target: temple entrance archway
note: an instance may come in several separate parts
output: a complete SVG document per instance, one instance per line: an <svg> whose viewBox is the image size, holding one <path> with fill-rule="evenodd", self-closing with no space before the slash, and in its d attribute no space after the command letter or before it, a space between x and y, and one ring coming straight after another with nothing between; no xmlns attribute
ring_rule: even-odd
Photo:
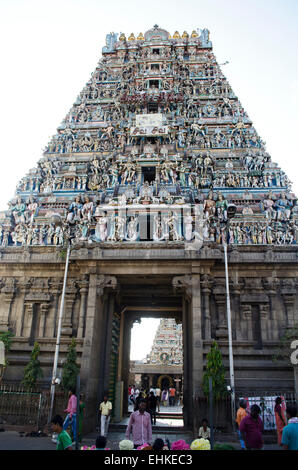
<svg viewBox="0 0 298 470"><path fill-rule="evenodd" d="M157 381L157 387L158 387L162 390L165 388L174 387L174 382L171 376L167 375L160 375Z"/></svg>
<svg viewBox="0 0 298 470"><path fill-rule="evenodd" d="M117 268L117 272L112 272L114 289L106 292L103 297L101 326L94 336L94 346L97 340L101 350L98 356L97 382L98 384L97 401L102 399L104 392L108 391L110 398L114 404L113 414L114 422L120 422L128 416L128 389L131 384L130 375L130 359L131 331L134 323L142 318L168 318L175 319L176 323L182 325L182 341L183 361L181 377L159 366L146 373L151 380L150 387L162 375L168 375L172 377L176 389L180 391L179 400L183 407L183 420L186 430L193 427L193 397L200 393L203 365L201 325L200 284L200 276L196 274L190 276L186 275L177 276L177 265L170 269L163 270L160 265L151 265L150 270L134 270L132 264ZM141 378L143 371L136 371Z"/></svg>
<svg viewBox="0 0 298 470"><path fill-rule="evenodd" d="M173 276L162 276L158 275L154 276L138 275L140 276L119 276L119 283L121 287L119 298L121 321L121 331L119 345L119 358L117 370L118 386L118 393L117 398L119 410L115 412L117 419L123 419L128 413L128 389L131 384L130 365L131 333L134 324L144 318L167 319L175 320L175 324L180 326L183 332L181 340L181 346L183 359L188 355L186 349L189 342L185 341L184 335L188 332L184 331L183 318L183 294L174 291L172 283ZM146 364L146 370L142 371L142 364L137 364L135 368L139 378L140 387L142 383L149 389L158 383L161 389L165 388L176 387L177 383L175 380L179 379L179 384L185 381L183 361L178 368L173 365L170 357L162 357L163 350L157 353L158 360L156 364ZM183 408L183 416L188 411Z"/></svg>

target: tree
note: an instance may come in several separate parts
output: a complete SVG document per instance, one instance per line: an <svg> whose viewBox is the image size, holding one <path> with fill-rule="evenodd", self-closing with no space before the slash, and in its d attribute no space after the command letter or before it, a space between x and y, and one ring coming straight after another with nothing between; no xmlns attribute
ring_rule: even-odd
<svg viewBox="0 0 298 470"><path fill-rule="evenodd" d="M76 387L76 378L79 372L79 368L76 362L77 357L76 348L76 343L74 338L72 338L71 342L68 348L68 352L67 356L66 361L63 366L63 370L61 384L64 390L68 390Z"/></svg>
<svg viewBox="0 0 298 470"><path fill-rule="evenodd" d="M209 377L211 377L212 381L213 397L218 400L226 395L227 391L226 392L225 369L222 360L222 356L218 346L217 342L214 341L208 354L207 355L207 360L206 371L203 377L203 391L206 396L210 395L209 394Z"/></svg>
<svg viewBox="0 0 298 470"><path fill-rule="evenodd" d="M0 331L0 342L1 340L4 344L5 349L5 353L6 355L9 351L11 346L12 341L13 333L9 331ZM7 367L8 363L7 359L5 359L5 367Z"/></svg>
<svg viewBox="0 0 298 470"><path fill-rule="evenodd" d="M44 375L43 374L38 357L39 356L40 348L39 344L35 341L31 355L30 361L26 367L24 373L24 378L22 382L26 390L31 390L35 388L38 379L42 377Z"/></svg>

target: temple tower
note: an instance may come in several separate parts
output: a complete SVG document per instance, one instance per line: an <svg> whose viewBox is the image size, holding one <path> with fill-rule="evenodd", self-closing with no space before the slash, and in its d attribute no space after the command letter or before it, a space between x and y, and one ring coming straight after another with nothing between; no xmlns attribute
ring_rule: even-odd
<svg viewBox="0 0 298 470"><path fill-rule="evenodd" d="M65 355L71 337L75 337L81 369L81 381L87 397L87 423L92 429L94 412L104 390L110 389L119 417L123 412L122 401L128 386L130 327L139 314L177 319L182 323L183 336L184 414L186 426L193 426L193 402L201 393L206 356L214 339L218 341L228 371L228 335L226 315L226 295L223 242L227 241L228 249L236 390L294 390L293 368L287 363L272 363L272 357L284 332L297 324L297 228L298 204L287 175L273 162L255 128L217 62L207 29L171 34L156 25L144 34L108 34L97 66L44 151L36 166L19 182L8 209L0 214L0 293L0 331L13 331L14 337L5 380L20 380L34 341L40 344L45 387L50 381L65 261L65 246L72 244L62 329L61 361ZM230 209L236 212L229 220Z"/></svg>

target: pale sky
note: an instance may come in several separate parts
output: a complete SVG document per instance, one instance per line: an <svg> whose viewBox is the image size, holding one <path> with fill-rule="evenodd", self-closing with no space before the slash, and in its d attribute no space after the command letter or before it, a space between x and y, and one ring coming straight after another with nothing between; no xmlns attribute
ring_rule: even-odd
<svg viewBox="0 0 298 470"><path fill-rule="evenodd" d="M130 360L141 360L146 358L146 355L150 353L153 343L154 338L157 331L158 326L160 322L160 319L152 318L142 318L140 323L135 323L132 328L131 333L131 345Z"/></svg>
<svg viewBox="0 0 298 470"><path fill-rule="evenodd" d="M35 167L45 147L95 69L105 42L106 33L114 32L139 35L157 24L172 34L177 30L182 34L185 29L190 34L194 28L209 28L214 52L219 64L229 61L222 69L232 88L247 112L273 160L286 172L293 183L293 191L298 195L298 161L296 140L298 125L297 113L298 101L298 0L182 0L153 0L149 2L114 0L109 2L98 0L0 0L0 53L1 63L0 86L1 94L0 135L2 164L0 174L0 210L7 210L7 203L13 197L17 183L31 168ZM139 356L144 357L150 351L141 352Z"/></svg>

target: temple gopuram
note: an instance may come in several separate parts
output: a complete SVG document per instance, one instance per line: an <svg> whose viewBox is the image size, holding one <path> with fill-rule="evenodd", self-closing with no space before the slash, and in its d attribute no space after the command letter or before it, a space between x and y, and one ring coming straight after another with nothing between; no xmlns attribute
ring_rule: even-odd
<svg viewBox="0 0 298 470"><path fill-rule="evenodd" d="M166 318L161 320L156 333L150 353L146 357L144 361L131 361L130 378L131 383L148 390L152 387L154 388L158 387L162 390L171 387L175 387L178 392L182 390L183 383L183 346L182 323L177 324L174 318Z"/></svg>
<svg viewBox="0 0 298 470"><path fill-rule="evenodd" d="M298 204L287 175L271 159L262 140L218 64L207 29L171 34L156 25L143 35L108 33L102 55L90 78L46 147L35 168L31 168L18 184L8 209L0 213L0 331L10 331L14 334L3 381L21 381L35 341L39 343L44 387L50 386L62 293L66 248L71 247L60 343L59 368L63 364L71 338L75 337L80 371L81 386L86 398L86 429L94 429L98 404L107 390L114 404L115 420L126 414L130 361L130 334L133 323L142 317L173 319L182 326L183 360L183 411L185 427L193 428L195 398L202 395L202 379L206 364L206 356L214 339L218 343L229 378L228 338L224 252L224 245L228 247L229 278L236 391L294 391L294 372L288 361L273 362L281 337L297 323L297 240Z"/></svg>

